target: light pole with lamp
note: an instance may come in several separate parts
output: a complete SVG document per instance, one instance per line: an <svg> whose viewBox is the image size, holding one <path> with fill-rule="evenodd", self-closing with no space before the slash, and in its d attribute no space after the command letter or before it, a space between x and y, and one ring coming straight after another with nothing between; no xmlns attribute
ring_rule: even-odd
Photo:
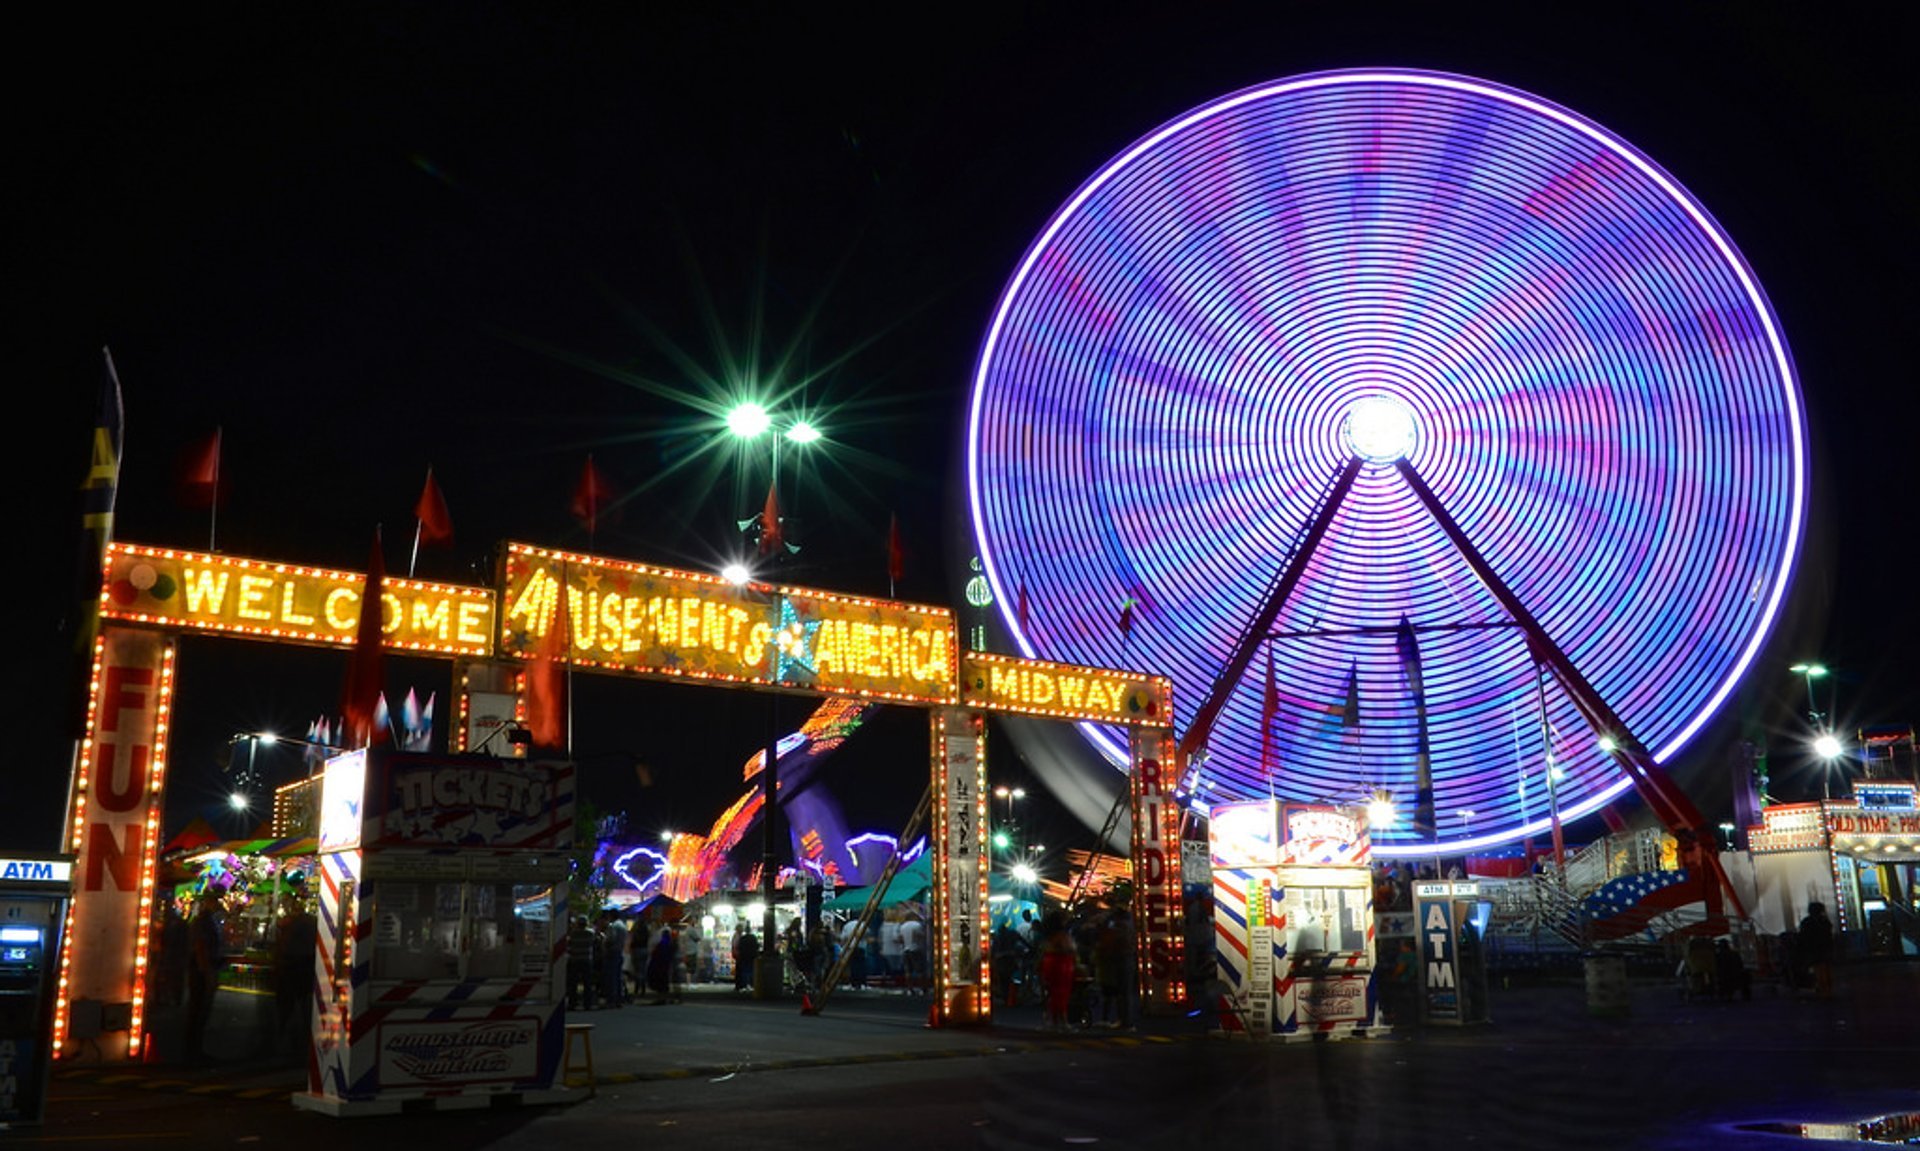
<svg viewBox="0 0 1920 1151"><path fill-rule="evenodd" d="M777 873L779 709L777 644L770 640L768 654L769 706L769 730L763 755L762 776L762 869L760 891L762 906L762 948L754 971L753 993L756 998L772 998L778 994L782 983L782 959L777 949L776 901ZM820 440L821 432L806 420L796 420L772 437L772 468L766 506L760 517L760 552L770 563L776 563L786 548L780 529L777 494L780 464L780 444L783 439L802 446ZM753 440L773 429L774 417L763 405L749 402L736 406L727 414L727 429L741 440ZM726 578L742 587L751 576L743 565L730 565ZM753 523L751 519L740 522L742 530Z"/></svg>
<svg viewBox="0 0 1920 1151"><path fill-rule="evenodd" d="M1838 740L1832 733L1816 703L1813 680L1829 675L1829 669L1817 662L1805 661L1790 666L1789 671L1802 677L1806 687L1808 720L1813 733L1812 748L1821 761L1822 787L1823 800L1830 799L1830 782L1832 762L1840 756L1842 749Z"/></svg>

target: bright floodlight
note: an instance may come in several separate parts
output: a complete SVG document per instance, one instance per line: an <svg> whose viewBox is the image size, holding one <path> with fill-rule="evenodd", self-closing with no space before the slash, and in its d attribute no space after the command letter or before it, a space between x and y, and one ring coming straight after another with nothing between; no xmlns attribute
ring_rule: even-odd
<svg viewBox="0 0 1920 1151"><path fill-rule="evenodd" d="M1024 863L1015 865L1011 870L1012 879L1024 884L1031 884L1038 881L1038 874L1032 867Z"/></svg>
<svg viewBox="0 0 1920 1151"><path fill-rule="evenodd" d="M823 433L815 426L804 420L796 421L784 434L790 442L801 445L813 443L822 438Z"/></svg>
<svg viewBox="0 0 1920 1151"><path fill-rule="evenodd" d="M736 587L745 586L751 579L751 572L744 563L736 561L723 566L720 574L723 580Z"/></svg>
<svg viewBox="0 0 1920 1151"><path fill-rule="evenodd" d="M1368 822L1371 829L1386 830L1393 826L1397 817L1396 805L1391 795L1384 793L1378 793L1370 799L1366 806Z"/></svg>
<svg viewBox="0 0 1920 1151"><path fill-rule="evenodd" d="M279 738L276 733L269 731L263 731L255 734L255 738L261 743L269 745L277 743Z"/></svg>
<svg viewBox="0 0 1920 1151"><path fill-rule="evenodd" d="M1801 674L1809 678L1819 678L1828 674L1828 669L1819 663L1800 663L1791 666L1789 671L1795 674Z"/></svg>
<svg viewBox="0 0 1920 1151"><path fill-rule="evenodd" d="M727 425L730 432L744 438L754 438L767 430L771 424L771 417L767 410L758 403L747 402L737 406L727 413Z"/></svg>
<svg viewBox="0 0 1920 1151"><path fill-rule="evenodd" d="M244 793L236 791L230 794L228 802L231 808L236 811L244 811L250 808L250 798Z"/></svg>
<svg viewBox="0 0 1920 1151"><path fill-rule="evenodd" d="M1815 738L1813 745L1815 751L1821 758L1830 760L1837 758L1842 755L1844 749L1840 740L1830 732L1823 732Z"/></svg>
<svg viewBox="0 0 1920 1151"><path fill-rule="evenodd" d="M1343 430L1347 444L1360 457L1376 463L1390 463L1407 455L1413 449L1416 431L1413 414L1403 403L1386 396L1372 396L1357 400L1349 411Z"/></svg>

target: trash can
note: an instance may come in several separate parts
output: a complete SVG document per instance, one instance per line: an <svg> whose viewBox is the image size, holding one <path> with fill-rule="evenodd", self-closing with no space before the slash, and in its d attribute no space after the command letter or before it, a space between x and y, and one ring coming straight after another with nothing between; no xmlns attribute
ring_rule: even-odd
<svg viewBox="0 0 1920 1151"><path fill-rule="evenodd" d="M1590 1015L1611 1018L1624 1018L1630 1014L1630 1002L1625 960L1624 956L1602 953L1589 953L1584 956L1587 1004Z"/></svg>

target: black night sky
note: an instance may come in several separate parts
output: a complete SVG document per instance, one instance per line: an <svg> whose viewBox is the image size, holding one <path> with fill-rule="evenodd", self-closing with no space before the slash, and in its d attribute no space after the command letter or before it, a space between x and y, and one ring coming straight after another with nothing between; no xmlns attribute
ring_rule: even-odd
<svg viewBox="0 0 1920 1151"><path fill-rule="evenodd" d="M899 598L965 609L958 439L977 345L1007 274L1053 210L1109 157L1172 116L1234 89L1307 71L1388 64L1466 73L1539 94L1607 126L1673 174L1733 236L1774 304L1799 366L1815 443L1812 525L1790 611L1752 683L1776 733L1776 792L1802 788L1788 743L1806 698L1787 664L1814 655L1834 667L1832 709L1843 725L1920 722L1920 617L1913 594L1912 331L1920 109L1897 6L1825 10L1748 5L1268 5L422 5L354 3L68 12L15 45L6 187L14 448L8 455L15 649L6 678L21 732L6 774L0 847L55 849L72 736L72 542L105 345L118 364L127 419L117 538L242 555L362 570L378 525L389 571L406 571L415 499L431 466L451 508L455 547L420 555L421 577L486 584L500 540L586 547L567 503L589 452L624 497L595 551L670 566L712 569L764 496L767 464L726 441L717 414L770 381L783 408L818 412L830 442L784 466L802 544L790 581L857 594L887 594L886 529L898 514L908 556ZM596 681L580 691L577 742L587 799L646 828L702 828L734 795L767 707L763 696ZM231 733L270 727L292 735L338 705L345 655L187 639L167 823L217 810L218 756ZM832 781L857 826L897 827L925 783L925 718L902 710L847 748ZM218 519L178 502L178 462L218 426L225 437ZM389 692L448 692L446 665L389 659Z"/></svg>

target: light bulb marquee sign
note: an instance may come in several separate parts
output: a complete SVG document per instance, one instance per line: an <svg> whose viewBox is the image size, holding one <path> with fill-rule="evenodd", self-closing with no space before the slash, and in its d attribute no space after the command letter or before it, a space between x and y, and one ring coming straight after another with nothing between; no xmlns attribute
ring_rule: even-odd
<svg viewBox="0 0 1920 1151"><path fill-rule="evenodd" d="M227 556L115 543L108 550L101 604L101 617L183 631L229 633L254 638L347 647L354 642L367 578L361 574ZM446 585L390 577L382 580L383 644L396 650L484 658L492 653L493 595L486 589Z"/></svg>
<svg viewBox="0 0 1920 1151"><path fill-rule="evenodd" d="M569 638L562 650L572 666L661 677L705 679L926 704L951 703L956 675L953 619L949 610L764 584L735 585L716 577L509 543L505 552L499 649L504 658L532 659L559 618L561 588L565 589Z"/></svg>
<svg viewBox="0 0 1920 1151"><path fill-rule="evenodd" d="M979 1021L991 1014L991 960L976 943L985 926L985 727L965 716L993 712L1109 725L1140 733L1134 770L1159 781L1173 723L1170 680L1140 673L964 651L949 609L763 583L734 584L710 575L512 543L503 547L498 589L387 577L380 581L382 644L390 650L471 662L526 663L542 657L564 602L568 636L553 654L577 669L654 679L683 680L900 703L934 709L934 730L975 731L969 757L941 742L935 764L947 836L938 850L935 937L959 941L937 978L939 1023ZM153 916L161 795L173 691L174 636L199 632L301 646L353 647L369 581L364 574L257 559L113 542L105 554L89 726L71 801L66 847L75 856L76 894L71 906L53 1042L56 1056L69 1040L76 1004L127 1006L128 1030L101 1036L107 1058L137 1058L143 1046L146 953ZM1178 914L1178 852L1156 851L1135 891L1153 913L1139 916L1142 998L1151 1006L1176 1006L1185 1000ZM1157 783L1135 794L1136 824L1166 838L1154 813L1168 810ZM954 802L967 809L965 820L943 810Z"/></svg>

